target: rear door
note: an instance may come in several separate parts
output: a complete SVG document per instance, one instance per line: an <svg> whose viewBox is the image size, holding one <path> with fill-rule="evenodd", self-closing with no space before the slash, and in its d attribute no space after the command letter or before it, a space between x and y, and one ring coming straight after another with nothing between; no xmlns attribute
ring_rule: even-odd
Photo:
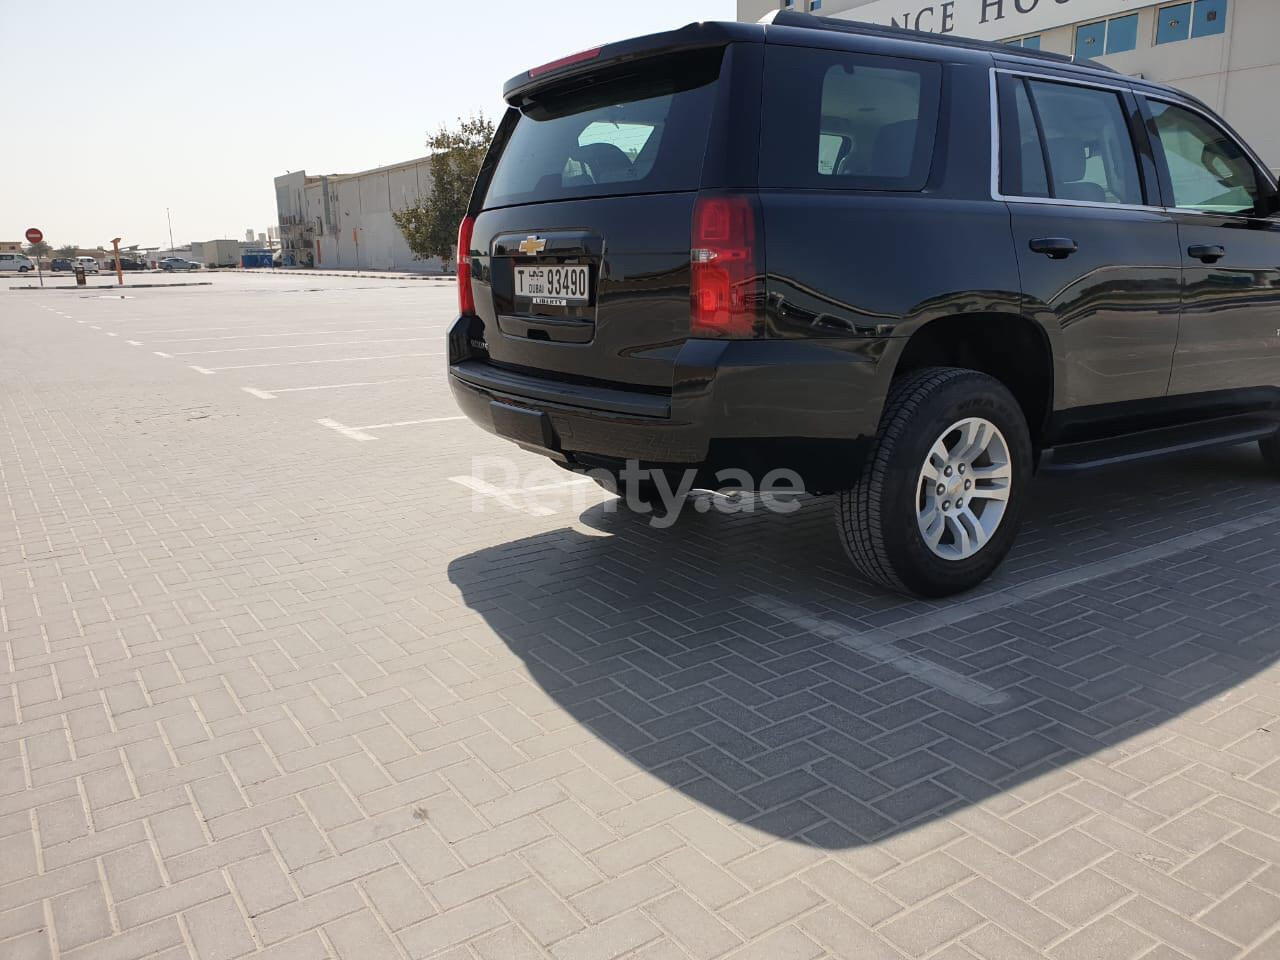
<svg viewBox="0 0 1280 960"><path fill-rule="evenodd" d="M1276 186L1236 139L1215 120L1192 106L1148 97L1145 103L1150 131L1171 211L1179 230L1183 270L1182 320L1169 391L1175 395L1280 385L1280 224L1274 217Z"/></svg>
<svg viewBox="0 0 1280 960"><path fill-rule="evenodd" d="M1126 86L1076 82L1068 78L1001 72L998 76L1000 129L1000 193L1008 203L1027 313L1060 328L1065 382L1057 392L1068 408L1165 397L1177 339L1180 306L1181 260L1174 218L1160 208L1153 163L1138 147L1145 146L1136 100Z"/></svg>
<svg viewBox="0 0 1280 960"><path fill-rule="evenodd" d="M535 89L505 116L495 142L496 157L472 234L473 283L478 321L471 343L483 342L490 363L551 377L671 389L674 356L689 334L689 261L691 216L703 175L708 141L733 56L722 46L605 65L597 72Z"/></svg>

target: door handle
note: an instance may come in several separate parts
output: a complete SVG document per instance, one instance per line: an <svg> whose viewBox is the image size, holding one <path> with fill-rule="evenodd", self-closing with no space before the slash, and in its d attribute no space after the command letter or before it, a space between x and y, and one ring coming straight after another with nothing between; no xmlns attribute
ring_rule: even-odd
<svg viewBox="0 0 1280 960"><path fill-rule="evenodd" d="M1065 259L1078 251L1078 244L1072 239L1060 237L1032 239L1028 245L1033 252L1046 255L1051 259L1059 260Z"/></svg>
<svg viewBox="0 0 1280 960"><path fill-rule="evenodd" d="M1189 256L1208 264L1216 263L1227 255L1224 246L1211 244L1191 245L1187 252Z"/></svg>

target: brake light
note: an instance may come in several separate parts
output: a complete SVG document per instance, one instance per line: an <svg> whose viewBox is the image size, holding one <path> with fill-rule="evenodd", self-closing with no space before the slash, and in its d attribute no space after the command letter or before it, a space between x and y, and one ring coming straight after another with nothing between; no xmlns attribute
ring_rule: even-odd
<svg viewBox="0 0 1280 960"><path fill-rule="evenodd" d="M756 335L761 312L757 288L759 273L757 260L756 211L751 198L741 195L708 195L698 197L694 208L691 238L691 334L696 337L750 338Z"/></svg>
<svg viewBox="0 0 1280 960"><path fill-rule="evenodd" d="M458 301L460 314L471 315L475 313L475 302L471 282L471 265L470 252L475 219L467 215L460 223L458 231L456 276L458 287Z"/></svg>
<svg viewBox="0 0 1280 960"><path fill-rule="evenodd" d="M601 46L579 52L530 69L527 73L531 79L561 68L597 58L602 50Z"/></svg>

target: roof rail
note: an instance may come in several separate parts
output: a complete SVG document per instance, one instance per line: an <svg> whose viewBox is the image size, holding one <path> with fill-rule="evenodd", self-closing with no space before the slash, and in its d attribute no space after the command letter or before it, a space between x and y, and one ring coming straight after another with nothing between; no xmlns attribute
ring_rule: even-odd
<svg viewBox="0 0 1280 960"><path fill-rule="evenodd" d="M1070 56L1020 47L997 41L987 41L865 22L818 16L794 10L778 10L766 22L779 26L824 30L863 35L910 40L1048 61L1061 64L1072 64L1103 72L1116 73L1113 67L1092 61L1080 63Z"/></svg>

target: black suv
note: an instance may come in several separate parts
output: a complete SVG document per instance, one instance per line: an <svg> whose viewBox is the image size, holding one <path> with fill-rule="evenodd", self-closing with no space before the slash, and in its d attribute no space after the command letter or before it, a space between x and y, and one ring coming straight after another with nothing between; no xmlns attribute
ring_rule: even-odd
<svg viewBox="0 0 1280 960"><path fill-rule="evenodd" d="M1071 470L1213 444L1259 441L1268 462L1280 471L1280 204L1274 177L1233 131L1198 100L1169 88L1047 53L782 12L769 24L707 23L590 50L520 74L504 87L509 108L483 165L459 239L460 316L449 334L449 383L462 410L484 428L607 482L630 460L662 474L694 470L694 487L724 488L729 468L760 478L778 467L797 471L810 491L838 494L838 531L857 570L885 586L937 597L975 586L1011 549L1031 475L1039 464Z"/></svg>

